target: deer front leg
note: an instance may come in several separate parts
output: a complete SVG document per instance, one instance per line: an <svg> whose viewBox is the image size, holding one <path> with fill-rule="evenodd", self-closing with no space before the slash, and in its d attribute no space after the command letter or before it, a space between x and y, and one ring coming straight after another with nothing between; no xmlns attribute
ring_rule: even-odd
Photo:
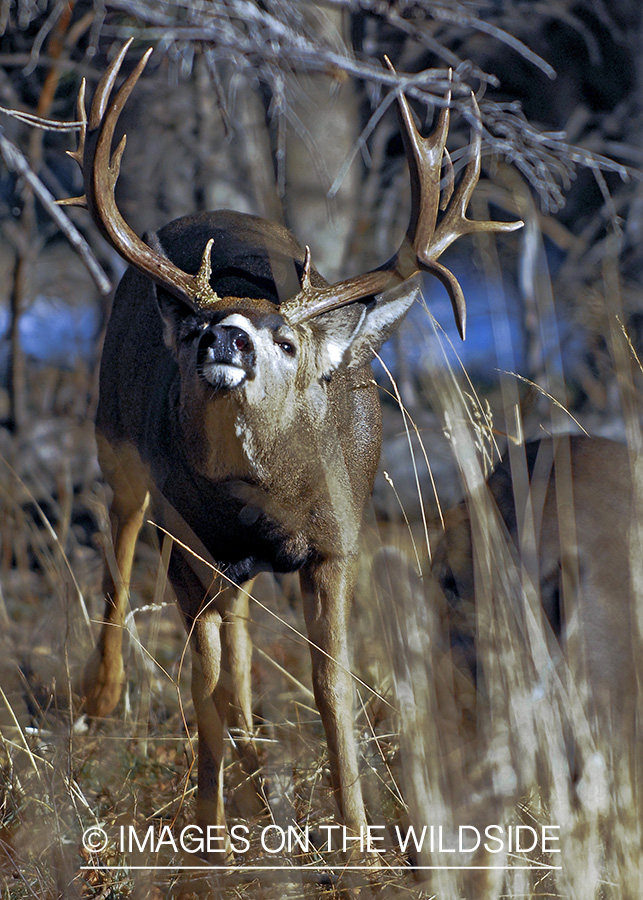
<svg viewBox="0 0 643 900"><path fill-rule="evenodd" d="M213 826L225 826L223 783L224 734L230 697L227 680L221 678L222 666L221 628L224 597L230 591L220 591L209 567L183 552L175 545L172 550L168 572L188 634L192 660L191 689L198 729L197 824L202 827ZM229 854L229 843L226 839L222 849Z"/></svg>
<svg viewBox="0 0 643 900"><path fill-rule="evenodd" d="M199 614L193 626L191 635L192 665L191 689L198 727L198 765L197 824L204 828L211 826L225 827L225 817L223 787L224 737L230 694L221 682L221 613L212 605ZM229 845L226 839L225 848L229 853Z"/></svg>
<svg viewBox="0 0 643 900"><path fill-rule="evenodd" d="M252 654L252 643L249 631L249 597L253 582L233 593L227 602L222 625L222 677L230 680L230 704L228 714L230 728L234 729L232 737L244 771L249 779L235 797L237 806L244 817L249 818L266 811L267 806L265 785L260 773L261 768L253 735L251 668Z"/></svg>
<svg viewBox="0 0 643 900"><path fill-rule="evenodd" d="M188 631L192 656L192 677L191 688L198 728L198 765L197 824L204 828L211 826L220 828L221 843L218 849L227 856L231 856L230 843L225 830L225 811L223 778L224 760L224 742L228 721L240 728L237 746L246 772L256 784L259 766L252 738L251 686L250 681L251 645L248 630L248 594L231 587L222 589L215 584L204 587L212 572L175 548L171 556L169 573ZM253 790L252 815L262 808Z"/></svg>
<svg viewBox="0 0 643 900"><path fill-rule="evenodd" d="M251 643L248 631L248 598L246 593L228 588L219 593L197 616L192 633L192 694L197 718L199 739L198 762L197 823L202 826L225 824L223 781L224 755L224 740L228 724L237 728L234 739L243 769L251 782L250 791L242 791L243 798L239 804L242 814L249 818L265 810L264 791L259 774L260 766L252 736L251 683Z"/></svg>
<svg viewBox="0 0 643 900"><path fill-rule="evenodd" d="M350 674L347 634L348 619L356 575L356 558L323 560L310 565L301 572L301 580L308 637L322 652L312 645L311 650L314 693L327 739L332 783L340 813L347 828L359 835L361 828L366 826L366 817L360 784L356 738L354 733L353 686Z"/></svg>
<svg viewBox="0 0 643 900"><path fill-rule="evenodd" d="M143 520L149 497L145 489L134 491L128 486L121 489L116 485L110 512L114 557L106 562L103 584L105 599L105 611L97 645L85 668L83 680L83 692L85 699L85 709L90 716L101 717L109 715L118 704L125 678L122 654L123 627L126 613L134 554L136 542Z"/></svg>

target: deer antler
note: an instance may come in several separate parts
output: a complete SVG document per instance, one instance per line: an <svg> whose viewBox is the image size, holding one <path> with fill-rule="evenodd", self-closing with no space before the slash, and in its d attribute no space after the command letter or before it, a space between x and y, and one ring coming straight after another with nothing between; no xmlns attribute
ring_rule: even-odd
<svg viewBox="0 0 643 900"><path fill-rule="evenodd" d="M126 140L125 135L112 155L111 148L115 128L122 109L144 70L152 50L148 49L110 103L110 97L125 56L132 42L131 38L119 52L101 78L95 92L88 120L85 107L85 83L83 79L78 99L78 118L82 123L78 149L68 153L82 168L85 187L85 195L58 202L64 205L75 205L89 209L102 234L125 260L193 308L215 304L220 299L210 286L210 257L213 240L209 241L204 251L199 271L194 275L186 273L161 254L150 247L130 229L119 212L114 193Z"/></svg>
<svg viewBox="0 0 643 900"><path fill-rule="evenodd" d="M421 270L429 271L443 283L451 299L460 336L464 339L466 326L466 307L463 293L455 275L437 261L442 252L461 235L486 231L511 232L523 226L523 221L507 222L469 220L466 215L467 207L480 175L481 129L479 108L472 94L475 119L470 159L457 189L453 192L453 170L446 146L449 125L451 92L449 89L434 132L424 139L418 132L407 100L400 90L397 97L403 126L403 138L410 171L412 196L410 220L406 236L400 248L387 263L375 270L321 289L311 289L309 283L303 283L299 293L281 305L280 310L291 323L302 322L330 310L384 291L406 280ZM447 168L447 184L440 203L440 179L443 158ZM394 72L392 64L386 57L387 66ZM444 210L438 224L438 209Z"/></svg>
<svg viewBox="0 0 643 900"><path fill-rule="evenodd" d="M403 126L403 136L411 177L411 214L406 236L401 246L389 261L377 269L324 288L312 287L310 276L310 251L306 248L300 292L280 305L280 311L291 324L303 322L328 311L382 292L405 281L421 270L429 272L442 281L451 299L460 334L464 338L466 323L466 306L462 290L455 276L437 261L442 252L461 235L479 231L512 231L523 226L523 222L474 221L466 217L467 206L480 176L481 129L479 108L472 94L475 121L470 159L457 190L453 191L453 170L446 146L451 94L449 89L434 132L424 139L418 132L408 102L400 90L397 97ZM78 101L78 117L82 124L78 149L69 153L81 165L85 186L84 196L58 202L88 208L102 233L124 259L194 309L219 303L220 299L210 285L212 239L207 243L198 272L194 275L186 273L138 237L123 219L116 204L114 192L125 144L125 136L112 155L111 146L117 121L128 98L142 74L152 50L147 51L111 101L111 94L125 56L131 44L131 38L113 60L97 86L88 120L85 108L85 82L81 86ZM440 179L443 160L447 169L447 183L440 203ZM386 64L395 71L387 57ZM439 208L443 213L438 224Z"/></svg>

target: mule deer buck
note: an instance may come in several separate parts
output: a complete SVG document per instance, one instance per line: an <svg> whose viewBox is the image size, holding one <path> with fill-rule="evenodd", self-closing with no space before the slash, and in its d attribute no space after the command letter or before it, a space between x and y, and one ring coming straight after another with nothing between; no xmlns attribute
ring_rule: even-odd
<svg viewBox="0 0 643 900"><path fill-rule="evenodd" d="M473 222L465 214L480 172L480 134L476 128L472 157L456 190L449 177L445 209L439 221L440 181L449 121L449 92L432 136L420 138L404 96L398 96L412 183L411 223L401 247L383 267L329 286L312 265L310 256L282 226L250 215L221 211L184 216L141 241L122 219L113 196L125 139L112 154L111 143L119 114L142 72L151 50L141 59L113 99L111 93L128 46L114 59L97 88L87 121L81 89L78 116L86 121L75 156L83 170L85 195L70 202L87 207L102 234L130 265L116 292L102 357L97 432L100 465L114 494L111 509L116 568L105 576L106 608L98 645L85 671L86 709L91 716L105 716L114 709L123 687L122 635L135 543L150 495L155 520L175 538L168 571L190 639L192 654L192 691L198 723L198 822L221 825L225 822L222 777L224 729L235 719L248 737L241 747L246 769L257 768L252 750L247 596L234 590L262 570L300 571L307 630L311 645L314 691L327 739L333 790L345 825L358 831L366 822L353 723L346 622L356 577L358 537L379 457L380 411L369 363L417 297L416 271L432 272L447 286L463 334L465 318L464 298L456 279L436 259L458 236L476 231L511 231L523 223Z"/></svg>

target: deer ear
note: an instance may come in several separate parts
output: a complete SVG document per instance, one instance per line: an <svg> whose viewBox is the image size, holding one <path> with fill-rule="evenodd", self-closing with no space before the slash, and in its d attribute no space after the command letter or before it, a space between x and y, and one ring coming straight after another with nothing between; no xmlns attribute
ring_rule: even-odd
<svg viewBox="0 0 643 900"><path fill-rule="evenodd" d="M164 343L170 349L176 352L178 332L187 314L193 312L187 304L174 297L165 290L152 283L152 287L162 322ZM158 254L168 258L156 232L148 231L143 236L145 243Z"/></svg>
<svg viewBox="0 0 643 900"><path fill-rule="evenodd" d="M377 296L369 303L353 303L321 315L314 320L315 328L323 333L321 361L322 374L326 376L341 367L351 368L361 366L371 361L384 343L393 334L419 293L419 279L413 278Z"/></svg>
<svg viewBox="0 0 643 900"><path fill-rule="evenodd" d="M162 322L164 343L171 351L176 352L178 343L178 337L182 322L191 311L188 306L172 296L162 289L159 290L155 285L154 287L155 295Z"/></svg>

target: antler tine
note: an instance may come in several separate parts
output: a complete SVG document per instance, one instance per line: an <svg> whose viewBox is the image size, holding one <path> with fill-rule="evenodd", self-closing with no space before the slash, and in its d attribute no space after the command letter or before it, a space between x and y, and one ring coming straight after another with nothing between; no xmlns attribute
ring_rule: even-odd
<svg viewBox="0 0 643 900"><path fill-rule="evenodd" d="M113 200L114 189L120 172L120 165L126 142L125 134L112 155L111 148L116 125L127 100L139 79L152 52L152 48L148 49L117 93L106 116L105 113L113 86L130 40L119 53L100 81L92 103L89 120L89 130L98 134L96 142L93 167L95 195L97 199L105 199L102 182L103 173L107 176L108 188ZM120 219L120 215L116 209L114 200L113 207Z"/></svg>
<svg viewBox="0 0 643 900"><path fill-rule="evenodd" d="M310 275L311 265L311 253L310 248L307 244L305 248L305 253L300 284L301 294L311 293L312 287Z"/></svg>
<svg viewBox="0 0 643 900"><path fill-rule="evenodd" d="M440 210L443 211L447 208L453 194L455 183L455 176L454 169L450 154L445 146L444 151L443 159L445 167L445 183L440 202Z"/></svg>
<svg viewBox="0 0 643 900"><path fill-rule="evenodd" d="M85 146L87 127L87 116L85 103L86 79L82 78L76 103L77 114L77 118L80 123L79 138L77 149L73 151L66 151L67 155L76 161L82 168ZM87 199L85 194L78 197L61 199L56 201L57 204L63 206L74 206L87 209Z"/></svg>
<svg viewBox="0 0 643 900"><path fill-rule="evenodd" d="M451 300L455 318L461 338L464 339L466 331L466 302L460 285L453 273L436 260L459 236L476 232L510 232L522 227L524 223L520 219L514 222L482 221L467 219L466 212L472 195L479 180L481 168L481 120L479 108L472 91L471 95L475 120L470 150L471 158L465 169L461 180L452 197L441 205L444 215L431 237L423 247L421 242L415 243L418 263L442 282Z"/></svg>
<svg viewBox="0 0 643 900"><path fill-rule="evenodd" d="M90 112L89 127L93 130L97 129L101 123L107 103L124 58L133 40L131 37L112 61L98 83L93 99ZM78 147L75 151L66 151L69 156L77 162L84 171L85 148L88 125L88 119L85 102L86 86L86 79L82 78L76 105L77 111L77 118L81 122ZM79 197L62 199L57 201L58 205L75 206L88 208L88 201L86 193ZM120 161L126 143L123 138L112 158L110 168L116 167L116 176L114 183L117 179L120 168Z"/></svg>
<svg viewBox="0 0 643 900"><path fill-rule="evenodd" d="M439 256L455 239L464 234L489 231L511 232L523 226L523 221L503 222L490 220L482 221L468 219L466 213L471 197L479 180L481 165L481 150L482 128L480 112L475 96L472 91L471 97L474 113L473 139L470 146L471 159L466 167L459 185L443 218L435 231L435 235L428 250L434 256Z"/></svg>
<svg viewBox="0 0 643 900"><path fill-rule="evenodd" d="M79 201L89 209L99 230L126 261L158 283L179 299L194 308L219 302L219 298L209 285L211 242L205 249L199 271L194 275L188 274L176 266L160 252L149 246L131 230L120 214L115 199L115 189L126 141L125 135L112 154L111 148L115 129L123 108L143 72L152 50L148 49L112 99L111 95L121 67L132 40L130 39L120 50L100 80L92 102L88 122L85 111L83 87L79 96L79 105L82 99L81 134L78 150L70 154L81 164L85 183L85 196L70 201L78 205Z"/></svg>
<svg viewBox="0 0 643 900"><path fill-rule="evenodd" d="M440 181L442 164L450 122L451 86L448 87L434 132L425 138L421 136L415 124L410 106L404 94L400 92L397 96L399 111L403 126L402 134L411 180L411 212L407 232L407 236L413 248L426 246L434 232L440 201ZM396 72L389 59L384 57L391 72ZM448 81L452 82L452 70L449 68Z"/></svg>
<svg viewBox="0 0 643 900"><path fill-rule="evenodd" d="M449 87L445 97L445 105L440 112L436 128L427 138L422 138L416 128L408 101L402 93L398 93L399 111L403 126L402 132L410 173L412 189L410 218L406 238L399 251L381 268L313 292L303 290L280 306L281 311L293 325L331 310L381 292L407 279L419 270L416 247L424 246L433 234L440 203L440 174L449 126L451 91ZM441 267L436 264L428 268L445 282ZM396 71L386 55L385 62L391 72ZM450 69L449 80L453 77Z"/></svg>
<svg viewBox="0 0 643 900"><path fill-rule="evenodd" d="M107 105L124 59L134 39L129 38L114 58L99 80L92 101L89 119L89 128L93 130L97 129L104 117ZM151 48L143 55L145 60L144 67L151 52Z"/></svg>
<svg viewBox="0 0 643 900"><path fill-rule="evenodd" d="M445 247L435 246L436 227L439 208L443 211L453 202L454 180L453 166L446 147L450 118L451 86L448 87L434 132L423 138L417 128L408 101L402 93L398 93L398 104L403 125L403 137L411 178L411 214L406 240L394 258L395 271L400 279L409 278L421 268L432 274L440 280L450 297L459 334L463 340L466 333L466 302L461 287L453 274L436 260ZM443 160L446 165L446 184L444 193L440 201L440 181ZM452 83L453 73L449 68L448 81ZM390 70L395 71L391 63L387 60Z"/></svg>
<svg viewBox="0 0 643 900"><path fill-rule="evenodd" d="M86 79L82 78L79 90L78 97L76 102L77 118L80 123L79 139L78 146L76 151L67 151L68 155L82 165L88 121L85 102L86 86Z"/></svg>

